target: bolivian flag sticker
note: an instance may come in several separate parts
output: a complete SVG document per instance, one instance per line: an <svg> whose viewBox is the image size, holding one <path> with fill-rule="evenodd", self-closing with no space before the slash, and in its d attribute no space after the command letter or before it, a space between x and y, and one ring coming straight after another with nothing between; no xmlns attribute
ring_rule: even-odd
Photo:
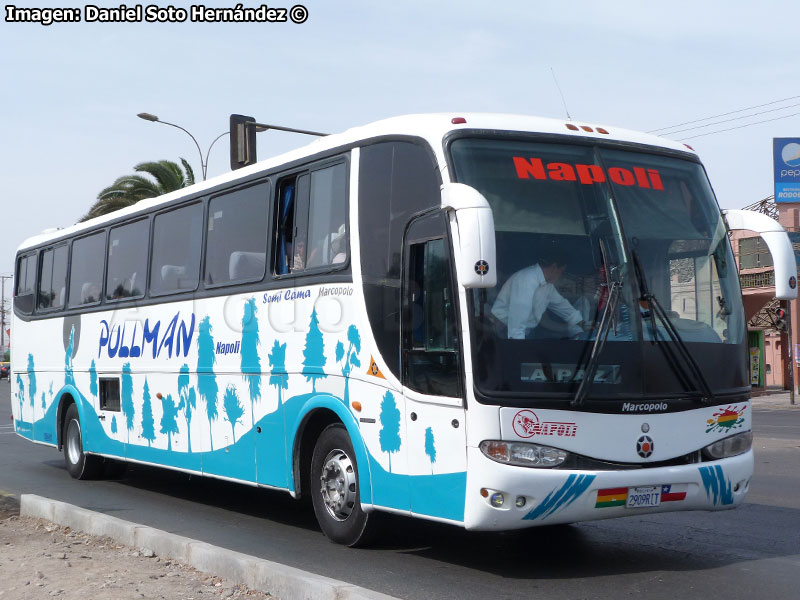
<svg viewBox="0 0 800 600"><path fill-rule="evenodd" d="M621 487L617 488L611 488L598 490L595 508L602 508L618 506L625 506L627 498L628 488L626 487Z"/></svg>

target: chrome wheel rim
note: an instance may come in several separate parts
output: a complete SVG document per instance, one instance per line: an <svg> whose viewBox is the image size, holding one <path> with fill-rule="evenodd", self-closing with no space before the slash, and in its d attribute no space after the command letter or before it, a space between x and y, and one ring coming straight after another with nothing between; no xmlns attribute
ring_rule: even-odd
<svg viewBox="0 0 800 600"><path fill-rule="evenodd" d="M325 459L320 478L322 499L328 513L338 521L345 521L354 510L357 494L357 487L355 469L351 459L343 450L335 449L330 452Z"/></svg>
<svg viewBox="0 0 800 600"><path fill-rule="evenodd" d="M80 425L77 419L73 419L68 425L67 434L67 453L70 463L75 464L79 463L81 455L81 432Z"/></svg>

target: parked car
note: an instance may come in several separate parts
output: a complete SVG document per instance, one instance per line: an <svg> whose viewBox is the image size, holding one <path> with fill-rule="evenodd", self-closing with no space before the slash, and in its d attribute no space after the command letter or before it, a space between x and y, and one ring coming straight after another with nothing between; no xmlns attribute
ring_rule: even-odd
<svg viewBox="0 0 800 600"><path fill-rule="evenodd" d="M0 379L7 378L11 377L10 376L10 364L7 362L2 362L4 363L0 363Z"/></svg>

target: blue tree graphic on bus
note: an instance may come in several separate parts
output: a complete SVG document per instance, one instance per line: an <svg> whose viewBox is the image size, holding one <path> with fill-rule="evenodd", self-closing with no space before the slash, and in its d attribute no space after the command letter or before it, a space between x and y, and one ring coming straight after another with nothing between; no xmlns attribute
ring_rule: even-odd
<svg viewBox="0 0 800 600"><path fill-rule="evenodd" d="M251 404L251 424L255 425L254 409L255 403L261 400L261 363L258 348L260 344L256 304L254 298L251 298L244 303L244 312L242 320L242 334L240 354L241 362L241 371L248 384Z"/></svg>
<svg viewBox="0 0 800 600"><path fill-rule="evenodd" d="M176 419L178 410L172 398L171 394L169 394L161 397L162 407L163 412L160 424L160 433L167 434L168 438L168 450L171 450L171 435L179 433L178 425Z"/></svg>
<svg viewBox="0 0 800 600"><path fill-rule="evenodd" d="M98 397L98 379L95 362L96 361L92 360L90 366L89 370L90 380L90 392L94 397Z"/></svg>
<svg viewBox="0 0 800 600"><path fill-rule="evenodd" d="M34 405L37 389L35 371L34 360L33 355L29 353L27 360L27 369L29 381L28 382L28 395L30 399L30 403L32 408Z"/></svg>
<svg viewBox="0 0 800 600"><path fill-rule="evenodd" d="M75 386L75 380L73 374L73 365L74 339L75 327L73 325L70 331L69 342L65 354L65 386Z"/></svg>
<svg viewBox="0 0 800 600"><path fill-rule="evenodd" d="M148 441L148 447L156 439L154 427L154 421L151 402L151 396L147 379L145 379L143 391L142 420L142 437Z"/></svg>
<svg viewBox="0 0 800 600"><path fill-rule="evenodd" d="M342 369L342 373L345 378L345 390L343 400L347 406L349 403L349 375L353 367L360 367L361 365L358 356L361 346L361 340L359 332L355 325L351 325L348 329L347 336L349 345L346 352L341 341L337 342L336 351L336 362L344 362Z"/></svg>
<svg viewBox="0 0 800 600"><path fill-rule="evenodd" d="M121 383L121 408L125 417L126 427L128 433L127 438L128 443L130 443L130 433L134 427L135 408L133 398L133 383L130 363L125 363L122 368Z"/></svg>
<svg viewBox="0 0 800 600"><path fill-rule="evenodd" d="M379 433L379 439L381 450L389 454L389 470L391 473L391 454L399 451L401 446L400 430L401 416L394 397L391 391L387 390L381 403L380 422L382 427Z"/></svg>
<svg viewBox="0 0 800 600"><path fill-rule="evenodd" d="M19 404L19 420L23 422L22 410L23 412L24 399L25 395L24 388L24 383L21 376L18 372L16 378L18 387L17 396Z"/></svg>
<svg viewBox="0 0 800 600"><path fill-rule="evenodd" d="M196 394L194 388L190 386L189 368L188 364L184 364L180 369L178 379L178 392L180 399L178 410L183 410L187 425L187 440L188 452L191 453L191 423L193 411L196 407Z"/></svg>
<svg viewBox="0 0 800 600"><path fill-rule="evenodd" d="M279 409L282 405L282 390L288 389L288 382L289 376L286 370L285 364L286 344L279 344L278 340L275 340L272 350L268 356L271 372L269 380L269 384L276 387L278 391Z"/></svg>
<svg viewBox="0 0 800 600"><path fill-rule="evenodd" d="M118 430L118 429L116 417L115 414L112 418L111 426L111 430L112 434L116 434Z"/></svg>
<svg viewBox="0 0 800 600"><path fill-rule="evenodd" d="M218 417L217 399L218 387L213 368L216 361L214 343L210 319L207 315L200 323L198 329L198 356L197 363L198 383L197 387L199 396L205 401L209 427L210 448L213 452L213 423Z"/></svg>
<svg viewBox="0 0 800 600"><path fill-rule="evenodd" d="M53 400L54 394L53 385L53 381L51 380L49 385L49 389L48 392L51 400Z"/></svg>
<svg viewBox="0 0 800 600"><path fill-rule="evenodd" d="M43 410L46 409L47 404L46 403L46 392L42 392L41 395L41 406Z"/></svg>
<svg viewBox="0 0 800 600"><path fill-rule="evenodd" d="M323 369L327 361L324 352L324 346L323 335L319 327L319 323L315 309L312 309L311 318L308 333L306 337L306 343L303 353L304 357L302 373L308 381L312 381L312 394L315 390L316 379L327 377Z"/></svg>
<svg viewBox="0 0 800 600"><path fill-rule="evenodd" d="M425 452L429 459L431 463L431 472L433 475L433 465L436 461L436 453L434 435L431 427L427 427L425 433Z"/></svg>
<svg viewBox="0 0 800 600"><path fill-rule="evenodd" d="M224 394L223 401L223 406L225 411L226 417L225 419L231 424L234 444L236 442L235 433L235 425L238 423L242 423L241 418L244 413L244 409L239 399L236 388L232 385L228 385Z"/></svg>

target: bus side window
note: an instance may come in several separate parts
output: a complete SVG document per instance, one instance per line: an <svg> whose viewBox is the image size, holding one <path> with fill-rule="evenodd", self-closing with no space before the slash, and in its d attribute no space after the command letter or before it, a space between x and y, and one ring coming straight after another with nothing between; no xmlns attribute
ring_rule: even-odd
<svg viewBox="0 0 800 600"><path fill-rule="evenodd" d="M37 256L35 253L30 255L19 257L17 267L16 288L14 298L14 306L24 314L30 314L33 312L36 286Z"/></svg>
<svg viewBox="0 0 800 600"><path fill-rule="evenodd" d="M308 229L308 245L307 268L316 268L340 264L346 261L347 251L345 217L346 195L346 165L342 163L311 172L311 184Z"/></svg>
<svg viewBox="0 0 800 600"><path fill-rule="evenodd" d="M184 291L195 291L199 282L200 260L202 246L203 224L203 204L199 202L173 210L157 214L154 221L153 250L151 260L151 276L150 291L154 294L166 294Z"/></svg>
<svg viewBox="0 0 800 600"><path fill-rule="evenodd" d="M105 297L109 300L142 297L144 293L149 247L149 219L144 219L110 229L107 254L108 264Z"/></svg>
<svg viewBox="0 0 800 600"><path fill-rule="evenodd" d="M64 245L45 250L42 254L41 269L39 281L37 309L42 310L50 310L64 307L66 295L66 281L68 250L68 245Z"/></svg>
<svg viewBox="0 0 800 600"><path fill-rule="evenodd" d="M101 302L100 292L103 281L105 232L101 232L77 239L72 244L68 306L73 307Z"/></svg>
<svg viewBox="0 0 800 600"><path fill-rule="evenodd" d="M276 228L275 274L282 275L305 269L307 233L309 192L309 178L308 174L298 176L292 176L281 181L279 185Z"/></svg>
<svg viewBox="0 0 800 600"><path fill-rule="evenodd" d="M446 238L441 237L417 242L413 241L407 242L405 289L406 303L404 333L404 343L406 354L406 386L425 394L454 397L459 396L459 381L460 373L458 355L459 347L457 333L454 296L452 289L448 246ZM410 238L416 233L420 237L427 237L421 229L441 229L441 214L418 220L409 230Z"/></svg>
<svg viewBox="0 0 800 600"><path fill-rule="evenodd" d="M213 197L209 203L206 250L205 279L206 285L211 286L261 280L264 276L266 264L268 217L269 183L266 182Z"/></svg>

